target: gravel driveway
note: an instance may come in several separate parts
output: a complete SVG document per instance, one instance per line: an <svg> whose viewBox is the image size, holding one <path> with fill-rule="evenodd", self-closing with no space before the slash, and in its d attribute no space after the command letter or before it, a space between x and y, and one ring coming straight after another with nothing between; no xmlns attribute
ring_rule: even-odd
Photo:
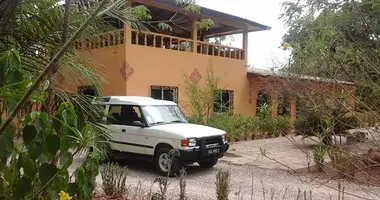
<svg viewBox="0 0 380 200"><path fill-rule="evenodd" d="M239 166L221 162L211 169L203 169L195 165L187 167L187 196L191 199L216 199L215 194L215 175L218 169L226 169L230 170L232 187L230 199L252 199L259 200L263 199L263 187L266 195L266 199L271 199L272 194L275 200L289 199L290 200L296 200L299 188L302 192L302 200L305 189L308 195L311 190L313 199L322 199L320 200L330 199L330 195L334 200L338 199L338 192L336 189L339 182L331 181L327 183L317 180L311 180L305 177L300 177L294 174L291 174L285 171L272 169L265 169L253 166ZM143 189L149 191L155 178L158 177L148 162L136 161L132 161L122 162L118 164L128 166L129 172L127 183L131 188L141 184ZM352 199L380 199L379 188L358 186L354 184L344 182L340 184L346 188L345 200ZM171 177L168 195L169 199L178 199L178 180ZM99 174L97 178L98 187L97 190L101 190L101 178ZM83 159L77 158L74 164L79 164ZM158 190L155 186L152 190ZM352 194L359 197L349 196ZM238 195L244 198L238 198ZM322 182L325 185L321 186Z"/></svg>

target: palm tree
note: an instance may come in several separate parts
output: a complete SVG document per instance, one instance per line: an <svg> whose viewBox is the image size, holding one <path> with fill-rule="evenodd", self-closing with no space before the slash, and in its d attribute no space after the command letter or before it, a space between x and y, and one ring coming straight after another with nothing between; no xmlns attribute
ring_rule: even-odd
<svg viewBox="0 0 380 200"><path fill-rule="evenodd" d="M17 1L1 0L0 21L4 27L0 31L0 113L9 112L20 99L22 95L28 87L48 64L67 40L82 24L84 19L88 18L100 3L94 0L31 0ZM80 116L79 127L89 121L96 132L94 138L104 141L107 136L98 124L103 114L99 109L90 103L88 97L78 94L74 94L55 87L55 78L57 74L75 74L78 82L84 81L95 85L100 95L102 90L99 86L103 78L86 65L86 58L80 57L72 45L49 72L43 84L33 92L33 97L23 108L18 118L20 120L23 114L40 104L39 108L52 114L60 102L65 101L75 105L77 115ZM143 6L133 7L125 7L125 0L108 0L106 6L86 28L81 37L85 37L110 30L116 29L108 19L112 18L131 25L135 29L143 30L151 17L147 8ZM177 1L187 10L197 10L197 6L188 1ZM1 83L2 76L5 81L7 76L15 78L8 82Z"/></svg>
<svg viewBox="0 0 380 200"><path fill-rule="evenodd" d="M28 84L32 82L52 59L67 40L81 25L84 19L88 18L94 9L96 9L99 3L94 1L78 4L77 1L66 0L64 4L58 3L54 0L26 0L21 2L13 1L5 1L1 0L1 4L6 8L13 8L0 11L1 16L0 21L3 25L0 31L0 79L5 80L0 82L0 113L6 113L10 112L26 90ZM75 74L79 81L86 81L96 86L99 91L101 90L99 86L102 80L101 76L86 66L85 58L78 56L74 47L70 47L49 73L42 86L33 92L33 98L22 109L17 118L21 120L22 114L29 111L37 106L40 110L48 111L51 117L59 102L65 101L75 105L76 111L79 117L78 130L88 122L92 125L94 135L93 139L100 141L106 140L107 136L101 128L98 122L101 118L102 112L90 102L88 97L79 94L75 94L56 88L54 84L54 79L56 74L64 73ZM132 8L127 8L124 6L125 0L110 0L106 7L97 18L90 23L83 33L83 37L105 31L111 30L115 28L108 24L104 16L118 17L118 19L127 22L128 14L132 13ZM91 144L101 144L98 141Z"/></svg>

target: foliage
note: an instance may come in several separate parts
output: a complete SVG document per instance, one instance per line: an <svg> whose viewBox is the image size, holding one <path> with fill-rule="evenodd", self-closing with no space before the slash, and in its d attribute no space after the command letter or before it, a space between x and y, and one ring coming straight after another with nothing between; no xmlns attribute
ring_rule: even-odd
<svg viewBox="0 0 380 200"><path fill-rule="evenodd" d="M264 133L266 133L272 137L278 137L284 135L286 135L291 129L290 117L284 116L279 116L273 119L267 119L262 123L261 130Z"/></svg>
<svg viewBox="0 0 380 200"><path fill-rule="evenodd" d="M227 170L220 169L217 173L216 176L216 196L218 200L228 200L228 197L231 190L230 176L230 172Z"/></svg>
<svg viewBox="0 0 380 200"><path fill-rule="evenodd" d="M179 200L185 200L187 199L186 194L186 175L187 173L185 169L183 167L180 171L179 181L180 187L180 191Z"/></svg>
<svg viewBox="0 0 380 200"><path fill-rule="evenodd" d="M317 146L313 149L312 153L313 151L313 158L316 165L318 169L319 170L323 170L325 162L324 157L325 156L327 152L327 148L324 146Z"/></svg>
<svg viewBox="0 0 380 200"><path fill-rule="evenodd" d="M335 147L332 147L328 148L327 152L331 161L333 167L340 173L344 173L350 166L350 152L348 148L343 146L339 146Z"/></svg>
<svg viewBox="0 0 380 200"><path fill-rule="evenodd" d="M371 111L365 111L361 112L357 112L353 114L353 117L355 117L357 121L358 124L363 126L364 125L369 125L367 126L372 127L374 126L380 122L379 116L380 116L377 112Z"/></svg>
<svg viewBox="0 0 380 200"><path fill-rule="evenodd" d="M220 92L218 86L219 78L214 76L214 71L213 73L212 65L210 65L207 70L206 83L204 87L202 87L192 80L190 76L184 75L185 91L189 99L189 102L187 106L185 106L188 110L191 117L192 121L200 122L203 123L208 121L213 111L214 104L220 95Z"/></svg>
<svg viewBox="0 0 380 200"><path fill-rule="evenodd" d="M200 123L208 126L224 130L227 132L227 136L229 140L235 141L253 139L260 139L268 137L277 137L281 135L286 134L291 129L290 118L283 116L278 116L277 118L261 119L258 117L247 117L239 115L230 116L226 114L215 114L210 117L207 123ZM191 122L196 123L195 120Z"/></svg>
<svg viewBox="0 0 380 200"><path fill-rule="evenodd" d="M323 122L322 117L319 113L311 111L312 112L310 112L304 116L299 116L296 120L294 126L297 133L298 134L300 135L315 136L322 132L322 130Z"/></svg>
<svg viewBox="0 0 380 200"><path fill-rule="evenodd" d="M380 24L377 18L380 12L379 2L370 0L356 1L314 0L308 1L286 1L284 4L285 12L283 16L289 27L288 33L284 36L283 40L291 45L292 56L291 63L288 70L292 72L329 78L336 81L337 79L349 81L355 83L357 90L357 109L362 110L377 111L380 104L379 97L379 67L380 60L378 56L379 47L379 36Z"/></svg>
<svg viewBox="0 0 380 200"><path fill-rule="evenodd" d="M76 195L78 199L89 199L95 186L95 178L98 173L98 166L99 166L97 153L92 153L87 156L85 161L75 172L75 182L70 183L68 168L72 165L73 157L88 147L90 137L86 136L91 134L91 128L88 124L80 131L77 126L77 117L73 106L66 103L62 103L54 117L53 123L49 123L48 115L45 113L33 112L25 116L23 120L23 143L14 145L13 140L14 128L8 128L7 132L0 136L0 142L3 148L0 152L1 168L1 173L4 179L0 189L3 193L2 194L13 199L38 198L43 197L46 199L56 199L61 191L67 191L71 196ZM6 160L10 160L9 165Z"/></svg>
<svg viewBox="0 0 380 200"><path fill-rule="evenodd" d="M101 79L99 75L86 66L84 59L79 56L71 43L81 31L85 29L84 37L116 28L106 19L113 18L130 24L135 28L140 29L141 21L150 19L146 7L139 6L134 8L126 7L124 0L97 1L85 4L70 4L67 0L65 6L58 5L56 0L26 0L24 1L14 1L9 9L7 19L1 19L2 29L0 29L0 112L2 116L12 111L18 115L17 124L7 124L16 116L12 114L5 123L1 124L0 139L0 199L69 199L73 196L77 199L90 199L95 186L95 179L99 171L99 159L100 143L107 143L107 135L103 126L98 123L102 116L98 109L92 105L87 97L74 95L61 91L56 91L53 74L65 74L70 71L78 80L98 86ZM89 147L97 150L87 154L85 160L74 172L75 183L70 179L68 168L72 165L73 157L81 153L88 152ZM21 130L23 143L14 143L14 138L17 132L16 127ZM33 111L29 110L43 110L48 106L48 113ZM16 102L21 111L15 109ZM47 96L47 106L44 100ZM57 100L51 104L51 99ZM63 101L67 99L70 103ZM83 19L87 19L83 24Z"/></svg>
<svg viewBox="0 0 380 200"><path fill-rule="evenodd" d="M294 127L298 135L312 136L316 136L323 140L328 141L324 139L331 137L333 135L341 135L346 134L346 130L360 127L360 123L356 115L353 115L347 112L345 108L341 102L333 100L329 102L327 101L315 101L309 104L304 103L299 111L295 122Z"/></svg>
<svg viewBox="0 0 380 200"><path fill-rule="evenodd" d="M102 181L102 188L105 194L109 196L114 198L118 198L123 196L126 194L127 190L126 185L126 181L128 173L127 168L121 167L116 164L112 163L108 163L103 166L103 167L100 173L101 173Z"/></svg>
<svg viewBox="0 0 380 200"><path fill-rule="evenodd" d="M266 120L264 119L269 119L271 115L272 111L272 107L269 104L265 103L263 104L257 108L258 112L257 111L257 116L261 119Z"/></svg>

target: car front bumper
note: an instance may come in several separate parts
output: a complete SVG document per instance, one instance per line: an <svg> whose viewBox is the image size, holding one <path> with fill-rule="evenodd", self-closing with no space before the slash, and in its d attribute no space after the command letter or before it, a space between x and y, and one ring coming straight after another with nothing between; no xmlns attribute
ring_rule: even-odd
<svg viewBox="0 0 380 200"><path fill-rule="evenodd" d="M226 143L224 144L208 148L204 147L205 148L196 148L188 150L179 150L180 152L180 160L182 164L192 164L196 162L203 161L205 161L223 157L225 152L227 152L229 148L229 145L230 144ZM208 151L211 150L212 151L214 149L219 149L219 152L215 152L211 153Z"/></svg>

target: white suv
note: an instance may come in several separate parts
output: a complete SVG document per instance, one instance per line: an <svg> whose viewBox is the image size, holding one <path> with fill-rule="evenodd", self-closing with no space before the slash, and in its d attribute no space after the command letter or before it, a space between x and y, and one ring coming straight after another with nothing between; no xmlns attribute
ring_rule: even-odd
<svg viewBox="0 0 380 200"><path fill-rule="evenodd" d="M154 162L157 171L164 175L168 173L170 166L173 173L177 172L182 166L192 164L196 162L202 167L213 167L229 148L226 138L226 132L218 129L189 123L177 104L171 101L157 100L147 97L115 96L103 97L99 99L95 99L94 103L103 105L108 116L107 123L112 138L111 145L113 152L113 156L122 156L131 155L149 159ZM168 152L173 149L177 149L181 154L172 160Z"/></svg>

